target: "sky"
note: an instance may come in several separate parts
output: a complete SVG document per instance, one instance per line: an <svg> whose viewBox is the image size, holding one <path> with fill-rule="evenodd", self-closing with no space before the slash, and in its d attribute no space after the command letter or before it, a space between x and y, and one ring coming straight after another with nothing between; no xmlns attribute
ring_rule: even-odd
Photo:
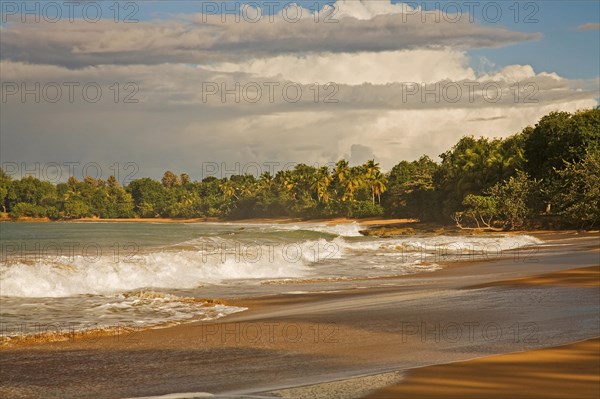
<svg viewBox="0 0 600 399"><path fill-rule="evenodd" d="M414 160L425 154L436 160L462 136L507 137L534 123L542 116L554 110L574 111L597 106L600 95L600 1L497 1L471 2L359 0L277 2L166 1L81 2L70 8L63 2L1 1L0 42L0 156L3 169L16 178L30 174L53 182L88 175L105 179L113 173L124 183L139 177L159 178L165 170L189 174L193 179L287 169L300 162L327 166L344 157L357 164L374 158L386 171L402 160Z"/></svg>

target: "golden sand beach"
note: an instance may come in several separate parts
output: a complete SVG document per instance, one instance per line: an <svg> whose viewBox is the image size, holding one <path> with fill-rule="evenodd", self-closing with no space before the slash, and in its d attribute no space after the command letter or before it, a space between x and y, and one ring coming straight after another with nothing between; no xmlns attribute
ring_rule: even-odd
<svg viewBox="0 0 600 399"><path fill-rule="evenodd" d="M160 395L178 392L207 392L229 398L250 395L303 398L401 397L398 392L408 392L408 397L470 397L506 397L506 392L522 392L522 397L594 397L593 387L599 384L595 367L600 360L597 340L585 341L598 336L598 234L542 234L547 244L538 251L535 263L519 263L512 257L494 261L455 262L439 271L378 280L373 286L352 281L331 290L331 284L317 283L289 284L287 293L252 298L241 296L222 299L229 304L245 307L249 310L216 320L149 329L125 329L103 336L82 334L63 341L17 340L0 351L1 396L14 398L37 397L78 397L112 398ZM582 342L565 348L547 349L575 342Z"/></svg>
<svg viewBox="0 0 600 399"><path fill-rule="evenodd" d="M564 346L511 354L494 356L463 362L428 367L408 371L402 383L376 391L364 397L367 399L436 398L466 399L482 397L496 399L511 397L526 398L587 398L592 399L600 397L600 337Z"/></svg>

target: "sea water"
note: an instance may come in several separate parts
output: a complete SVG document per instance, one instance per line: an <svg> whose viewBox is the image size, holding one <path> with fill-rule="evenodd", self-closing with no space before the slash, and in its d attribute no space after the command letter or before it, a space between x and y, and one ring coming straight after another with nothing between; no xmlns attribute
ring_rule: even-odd
<svg viewBox="0 0 600 399"><path fill-rule="evenodd" d="M291 284L304 284L303 292L310 291L311 284L326 281L330 290L340 281L360 281L360 286L381 284L382 278L438 270L444 263L481 258L489 259L510 256L511 250L542 244L539 239L525 235L443 236L430 235L383 238L362 236L362 226L356 222L332 225L323 223L131 223L16 223L0 222L0 336L11 337L43 333L50 329L57 332L126 327L148 327L199 320L213 320L245 309L215 299L272 294Z"/></svg>

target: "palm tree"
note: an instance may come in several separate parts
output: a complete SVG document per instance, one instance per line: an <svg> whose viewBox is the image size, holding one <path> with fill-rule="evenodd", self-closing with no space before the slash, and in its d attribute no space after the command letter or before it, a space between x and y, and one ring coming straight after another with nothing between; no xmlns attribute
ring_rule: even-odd
<svg viewBox="0 0 600 399"><path fill-rule="evenodd" d="M381 173L379 164L373 160L369 160L362 168L364 172L364 176L365 180L369 187L371 191L372 197L372 202L375 206L375 196L377 195L380 204L380 195L387 190L385 186L386 180L385 176Z"/></svg>
<svg viewBox="0 0 600 399"><path fill-rule="evenodd" d="M198 203L199 202L199 198L197 193L193 192L185 191L182 195L180 200L180 204L185 208L190 209L194 206L193 205Z"/></svg>
<svg viewBox="0 0 600 399"><path fill-rule="evenodd" d="M256 196L255 195L258 189L258 185L256 183L250 182L245 182L241 187L239 191L243 195L241 196L250 197Z"/></svg>
<svg viewBox="0 0 600 399"><path fill-rule="evenodd" d="M336 163L336 166L334 170L334 176L337 180L338 182L343 183L347 176L348 176L349 170L349 165L348 161L344 160L341 160Z"/></svg>
<svg viewBox="0 0 600 399"><path fill-rule="evenodd" d="M328 189L332 181L332 177L330 175L329 168L326 166L322 166L318 171L315 179L313 185L313 189L316 189L317 195L319 202L323 201L324 202L329 202L330 198Z"/></svg>
<svg viewBox="0 0 600 399"><path fill-rule="evenodd" d="M308 193L312 198L312 193L316 183L317 177L317 168L304 164L298 164L291 173L291 179L293 183L294 198L304 198Z"/></svg>
<svg viewBox="0 0 600 399"><path fill-rule="evenodd" d="M282 171L278 172L276 178L283 189L287 192L295 199L295 195L294 190L297 183L291 171L285 170L287 171Z"/></svg>
<svg viewBox="0 0 600 399"><path fill-rule="evenodd" d="M219 184L219 188L223 194L224 198L225 199L229 198L233 196L237 199L239 199L235 193L235 187L233 183L229 180L226 179Z"/></svg>
<svg viewBox="0 0 600 399"><path fill-rule="evenodd" d="M190 183L192 181L187 173L182 173L180 176L180 180L182 185L186 185Z"/></svg>
<svg viewBox="0 0 600 399"><path fill-rule="evenodd" d="M342 201L346 201L345 195L345 191L344 183L348 175L350 170L348 161L342 159L337 162L333 170L332 175L334 187L334 191L337 196L341 196Z"/></svg>
<svg viewBox="0 0 600 399"><path fill-rule="evenodd" d="M353 200L355 193L360 187L364 185L363 175L359 167L352 167L349 171L344 180L342 185L344 189L344 192L342 197L342 201Z"/></svg>
<svg viewBox="0 0 600 399"><path fill-rule="evenodd" d="M261 184L264 189L268 189L271 188L273 181L273 176L267 170L260 175L260 178Z"/></svg>
<svg viewBox="0 0 600 399"><path fill-rule="evenodd" d="M172 187L180 185L181 183L178 176L174 174L174 173L170 171L166 171L163 176L162 181L163 186L166 188L172 188Z"/></svg>
<svg viewBox="0 0 600 399"><path fill-rule="evenodd" d="M387 179L383 173L378 172L370 179L370 184L373 196L373 204L375 204L374 200L374 196L377 195L378 203L381 204L381 196L387 189L386 185Z"/></svg>
<svg viewBox="0 0 600 399"><path fill-rule="evenodd" d="M363 168L367 179L370 179L375 173L380 172L380 168L378 163L375 163L375 160L369 160L368 162L363 165Z"/></svg>

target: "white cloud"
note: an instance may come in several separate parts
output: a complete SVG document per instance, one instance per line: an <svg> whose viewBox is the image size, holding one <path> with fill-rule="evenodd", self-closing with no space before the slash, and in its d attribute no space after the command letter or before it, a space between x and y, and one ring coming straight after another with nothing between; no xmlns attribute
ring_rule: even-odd
<svg viewBox="0 0 600 399"><path fill-rule="evenodd" d="M596 105L598 81L583 82L564 79L554 73L538 73L530 65L512 65L498 70L487 60L479 72L470 65L465 48L493 46L534 39L539 35L468 23L422 23L416 9L381 1L362 2L347 0L338 2L337 23L315 24L311 14L295 25L280 18L272 23L221 23L217 16L204 23L198 14L166 20L127 25L105 21L94 24L8 24L0 27L2 49L0 73L3 82L99 82L105 91L101 102L91 104L79 98L74 103L22 102L18 94L3 104L1 159L8 161L41 162L48 161L101 161L138 162L142 173L159 177L165 168L177 169L199 179L203 162L248 163L285 162L329 163L345 156L357 161L374 155L387 170L402 159L418 159L423 153L435 158L464 135L504 136L517 132L551 110L571 111ZM230 90L236 83L264 85L267 81L279 84L274 101L252 102L214 95L206 102L202 92L206 83L224 84ZM407 93L407 81L441 87L445 85L479 85L472 100L466 90L457 102ZM136 82L140 89L135 104L114 103L110 86L114 83ZM335 103L314 102L311 84L336 82ZM282 98L280 86L290 82L299 83L304 98L296 104ZM491 82L502 89L501 101L485 101L481 87ZM523 90L528 83L536 90L523 92L516 101L512 89L518 83ZM526 96L533 93L534 103L522 103ZM321 22L330 10L323 10L319 16Z"/></svg>
<svg viewBox="0 0 600 399"><path fill-rule="evenodd" d="M450 49L424 50L412 50L392 51L373 53L329 53L309 54L304 56L284 55L255 59L240 63L223 63L204 66L215 71L242 72L262 77L285 79L304 84L335 82L339 84L359 85L363 83L382 84L397 82L435 82L446 79L454 80L475 79L475 74L468 64L468 58L464 52Z"/></svg>
<svg viewBox="0 0 600 399"><path fill-rule="evenodd" d="M1 155L3 160L32 162L71 160L75 154L80 162L101 161L137 162L143 172L158 177L162 169L169 168L187 172L199 179L203 162L224 162L229 165L252 162L303 162L324 164L346 156L358 159L372 153L387 170L402 159L415 159L425 153L434 158L452 145L463 135L505 136L516 132L553 109L570 111L595 106L597 93L586 91L583 83L555 77L549 74L536 74L529 66L515 66L468 81L483 84L493 78L504 89L502 101L491 103L476 95L472 104L466 95L456 103L412 96L403 101L400 84L374 84L340 85L337 104L314 103L311 99L292 104L279 99L272 103L267 101L257 104L232 102L231 97L223 104L218 97L208 104L201 100L202 83L219 79L232 87L233 82L274 80L242 72L213 71L189 65L171 64L140 66L105 65L75 70L55 66L22 64L3 61L0 66L4 77L17 81L100 81L109 100L93 104L79 100L72 104L63 101L55 104L26 102L22 103L19 96L13 96L3 106ZM112 82L126 82L132 80L140 83L139 104L115 104L107 87ZM515 78L538 85L533 104L516 103L510 90ZM389 66L374 63L371 70L372 75L386 74ZM467 64L461 71L457 62L455 76L470 76L473 72ZM454 52L440 52L450 59L457 58ZM303 78L291 69L285 75Z"/></svg>
<svg viewBox="0 0 600 399"><path fill-rule="evenodd" d="M408 16L413 14L418 9L406 3L402 3L392 4L391 2L375 1L338 0L333 7L327 7L320 13L325 15L329 14L333 17L346 18L350 17L360 20L369 20L381 15L399 15L404 14ZM335 10L334 14L331 14L332 10Z"/></svg>

